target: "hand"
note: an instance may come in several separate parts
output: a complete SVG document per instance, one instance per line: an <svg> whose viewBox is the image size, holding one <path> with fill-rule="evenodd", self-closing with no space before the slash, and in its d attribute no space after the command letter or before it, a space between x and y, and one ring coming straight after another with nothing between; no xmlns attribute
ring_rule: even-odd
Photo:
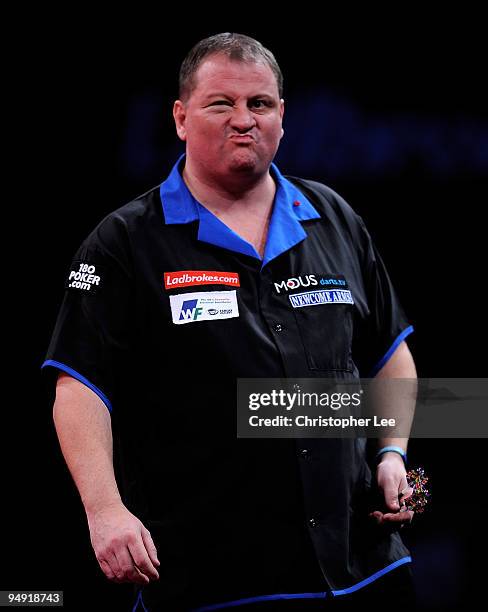
<svg viewBox="0 0 488 612"><path fill-rule="evenodd" d="M103 572L108 579L116 583L129 582L145 585L152 581L160 579L156 568L160 565L157 555L156 548L149 532L138 518L134 515L120 502L87 513L91 541L96 557Z"/></svg>
<svg viewBox="0 0 488 612"><path fill-rule="evenodd" d="M377 468L377 481L379 489L383 492L386 509L390 511L385 513L378 510L372 512L368 515L375 519L378 524L388 525L392 527L403 527L411 522L413 518L414 512L407 509L405 502L413 491L407 484L405 467L402 459L399 454L391 452L385 452Z"/></svg>

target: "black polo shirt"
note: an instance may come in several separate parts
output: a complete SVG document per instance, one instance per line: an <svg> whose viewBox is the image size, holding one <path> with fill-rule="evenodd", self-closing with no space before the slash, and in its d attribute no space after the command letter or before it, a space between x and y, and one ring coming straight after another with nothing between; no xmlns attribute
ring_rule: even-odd
<svg viewBox="0 0 488 612"><path fill-rule="evenodd" d="M236 378L331 377L372 376L384 365L400 342L412 331L400 306L384 266L360 217L333 191L320 183L282 176L274 164L270 169L277 186L264 257L193 198L181 177L182 156L164 183L107 216L83 243L74 258L66 278L66 290L45 363L73 376L96 392L111 412L114 436L116 473L125 504L148 526L157 545L161 563L159 584L149 586L189 607L287 592L310 597L310 590L347 594L411 559L398 534L385 533L367 518L372 479L362 439L310 439L305 447L296 440L236 439Z"/></svg>

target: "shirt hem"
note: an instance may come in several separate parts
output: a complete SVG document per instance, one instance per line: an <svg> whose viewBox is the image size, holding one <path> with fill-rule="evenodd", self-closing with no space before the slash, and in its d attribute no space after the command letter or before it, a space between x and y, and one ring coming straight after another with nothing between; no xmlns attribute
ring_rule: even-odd
<svg viewBox="0 0 488 612"><path fill-rule="evenodd" d="M345 589L320 592L316 593L304 593L282 594L265 595L214 604L192 609L191 612L207 612L254 603L290 599L324 599L331 596L335 597L339 596L343 596L356 591L364 587L378 579L384 575L400 566L412 561L411 556L406 556L396 561L361 581Z"/></svg>

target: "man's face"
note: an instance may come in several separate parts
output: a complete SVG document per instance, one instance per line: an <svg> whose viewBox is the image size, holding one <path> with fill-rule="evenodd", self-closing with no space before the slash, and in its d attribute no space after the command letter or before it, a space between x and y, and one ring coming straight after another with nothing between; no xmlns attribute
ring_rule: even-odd
<svg viewBox="0 0 488 612"><path fill-rule="evenodd" d="M227 176L242 172L249 174L262 174L268 171L269 166L276 153L282 134L283 100L280 100L276 78L270 67L264 63L248 63L233 61L221 54L210 56L201 64L196 74L196 86L186 102L175 101L174 114L178 136L186 143L187 157L200 171L212 176Z"/></svg>

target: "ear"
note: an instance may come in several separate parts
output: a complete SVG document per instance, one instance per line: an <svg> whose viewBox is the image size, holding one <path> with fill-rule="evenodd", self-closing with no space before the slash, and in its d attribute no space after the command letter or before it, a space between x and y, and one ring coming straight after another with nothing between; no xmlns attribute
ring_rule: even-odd
<svg viewBox="0 0 488 612"><path fill-rule="evenodd" d="M177 134L182 141L186 141L186 127L185 129L186 113L185 106L181 100L176 100L173 107L173 115L175 123Z"/></svg>
<svg viewBox="0 0 488 612"><path fill-rule="evenodd" d="M284 101L282 98L280 101L280 115L281 121L283 120L284 112ZM284 134L284 130L282 127L281 132L281 138L282 138Z"/></svg>

